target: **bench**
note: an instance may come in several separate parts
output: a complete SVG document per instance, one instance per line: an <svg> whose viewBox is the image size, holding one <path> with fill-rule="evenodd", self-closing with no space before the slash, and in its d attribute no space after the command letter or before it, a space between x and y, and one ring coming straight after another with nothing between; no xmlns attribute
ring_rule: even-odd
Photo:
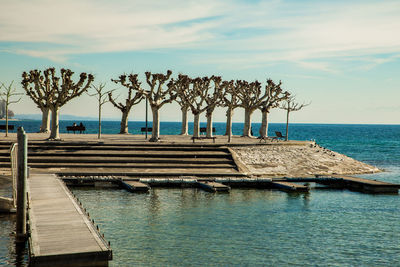
<svg viewBox="0 0 400 267"><path fill-rule="evenodd" d="M66 129L69 134L69 131L73 131L75 135L76 130L77 131L80 131L78 132L83 133L85 130L85 126L82 126L79 125L75 126L67 126Z"/></svg>
<svg viewBox="0 0 400 267"><path fill-rule="evenodd" d="M6 130L6 125L0 125L0 130ZM8 130L14 130L14 125L8 125Z"/></svg>
<svg viewBox="0 0 400 267"><path fill-rule="evenodd" d="M197 140L210 139L213 139L213 143L215 143L215 141L216 137L208 137L204 136L194 137L195 136L191 137L191 138L193 142L194 144L196 139Z"/></svg>
<svg viewBox="0 0 400 267"><path fill-rule="evenodd" d="M146 127L141 127L141 132L144 133L146 132ZM152 132L152 127L147 127L147 132Z"/></svg>
<svg viewBox="0 0 400 267"><path fill-rule="evenodd" d="M272 138L277 139L286 139L286 136L283 136L281 132L277 131L275 131L276 136Z"/></svg>
<svg viewBox="0 0 400 267"><path fill-rule="evenodd" d="M194 144L195 142L195 140L212 139L213 139L213 143L215 143L215 141L216 137L208 137L204 136L200 136L198 137L193 137L191 138ZM200 127L200 135L203 134L205 134L207 132L207 128L205 127ZM214 126L212 129L213 134L216 130Z"/></svg>
<svg viewBox="0 0 400 267"><path fill-rule="evenodd" d="M284 139L285 141L286 137L287 136L283 136L281 132L277 131L275 131L276 136L268 137L269 136L259 137L260 138L260 142L262 141L266 142L268 140L272 140L270 141L277 140L278 142L278 139Z"/></svg>
<svg viewBox="0 0 400 267"><path fill-rule="evenodd" d="M207 128L205 127L200 127L200 134L203 134L207 132ZM213 133L217 132L216 131L215 127L213 127L212 130Z"/></svg>

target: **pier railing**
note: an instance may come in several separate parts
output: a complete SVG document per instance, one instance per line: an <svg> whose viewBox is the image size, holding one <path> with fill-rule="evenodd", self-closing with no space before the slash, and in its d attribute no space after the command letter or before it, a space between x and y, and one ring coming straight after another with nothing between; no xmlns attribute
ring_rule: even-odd
<svg viewBox="0 0 400 267"><path fill-rule="evenodd" d="M17 172L18 164L17 166L18 159L17 157L18 145L17 143L13 143L10 148L10 160L11 166L12 186L12 193L13 203L14 207L16 207L17 195Z"/></svg>

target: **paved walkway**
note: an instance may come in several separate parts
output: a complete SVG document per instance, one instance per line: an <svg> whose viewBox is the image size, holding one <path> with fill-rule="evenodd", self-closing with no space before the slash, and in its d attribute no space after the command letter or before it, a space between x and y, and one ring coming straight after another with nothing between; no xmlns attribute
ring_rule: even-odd
<svg viewBox="0 0 400 267"><path fill-rule="evenodd" d="M60 138L64 141L100 142L101 141L109 143L114 143L122 142L158 144L167 143L192 144L191 135L187 136L175 135L160 135L160 141L156 143L150 143L148 140L151 136L149 134L147 141L144 135L130 134L103 134L101 139L99 140L97 134L60 134ZM228 136L216 135L216 145L226 144L249 145L259 144L263 145L267 144L276 144L278 143L284 145L303 144L308 142L306 141L296 141L292 140L286 141L279 140L279 141L273 140L275 141L267 140L266 142L262 141L261 144L259 139L255 137L253 138L237 136L233 136L230 143L228 143ZM28 133L28 141L45 141L49 137L49 133ZM9 137L5 137L1 140L8 141L16 141L17 139L16 133L9 133ZM195 144L208 144L212 145L213 143L212 139L204 139L202 140L196 140Z"/></svg>

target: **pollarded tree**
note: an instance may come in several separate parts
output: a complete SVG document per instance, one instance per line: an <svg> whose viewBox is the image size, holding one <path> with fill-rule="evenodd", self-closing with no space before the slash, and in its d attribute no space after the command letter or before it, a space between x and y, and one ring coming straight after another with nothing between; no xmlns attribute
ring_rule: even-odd
<svg viewBox="0 0 400 267"><path fill-rule="evenodd" d="M303 103L301 104L297 102L295 102L295 98L293 95L292 97L288 97L284 103L280 106L280 108L286 110L287 112L286 135L285 140L288 141L288 137L289 119L289 113L294 111L298 111L307 106L311 104L312 103Z"/></svg>
<svg viewBox="0 0 400 267"><path fill-rule="evenodd" d="M190 85L190 78L186 75L179 74L177 80L176 80L172 78L168 84L168 87L171 87L172 89L170 92L171 96L169 97L174 98L175 98L175 100L179 105L181 108L182 116L181 135L188 135L188 111L190 106L182 96L182 95L187 93L189 91ZM184 93L178 93L180 92L186 92Z"/></svg>
<svg viewBox="0 0 400 267"><path fill-rule="evenodd" d="M152 111L153 120L152 129L152 136L149 142L158 142L160 133L160 128L159 111L163 105L167 103L171 103L175 98L175 94L173 94L173 88L164 85L169 78L172 74L172 70L168 70L166 75L159 73L153 74L150 72L145 72L147 84L148 84L151 90L143 90L142 93L148 100Z"/></svg>
<svg viewBox="0 0 400 267"><path fill-rule="evenodd" d="M128 88L128 96L125 100L125 105L121 102L116 103L116 99L114 99L111 92L108 93L109 101L117 108L122 112L122 115L120 127L120 134L128 134L128 118L132 107L137 104L141 102L144 97L142 91L141 84L138 80L138 74L131 74L127 77L126 75L121 75L118 80L111 79L112 81L118 84L119 83L124 87Z"/></svg>
<svg viewBox="0 0 400 267"><path fill-rule="evenodd" d="M5 100L5 111L6 123L6 127L5 131L6 131L5 135L7 138L8 134L8 120L11 112L12 115L14 113L10 110L9 109L9 105L17 103L22 99L20 98L17 100L12 100L13 97L17 96L22 95L22 93L18 93L15 87L13 89L13 81L12 81L9 86L5 86L4 83L1 83L0 89L4 87L4 91L2 93L0 90L0 97L4 102Z"/></svg>
<svg viewBox="0 0 400 267"><path fill-rule="evenodd" d="M60 108L73 99L79 96L89 88L95 77L91 74L81 73L78 83L71 80L74 73L69 69L60 69L61 77L56 77L55 68L49 68L44 71L44 78L40 73L40 71L34 70L28 74L24 71L22 84L25 90L29 90L30 84L34 84L34 90L38 89L52 112L51 131L49 139L52 140L59 140L59 114ZM59 83L61 78L61 84Z"/></svg>
<svg viewBox="0 0 400 267"><path fill-rule="evenodd" d="M101 137L101 115L102 107L105 103L109 102L109 99L107 99L107 95L116 89L112 90L104 91L103 89L105 88L106 84L104 83L100 83L98 86L92 85L92 88L96 91L92 94L88 93L89 96L94 96L97 98L98 102L98 139L102 138Z"/></svg>
<svg viewBox="0 0 400 267"><path fill-rule="evenodd" d="M199 137L200 133L200 114L206 110L207 108L206 98L210 89L210 84L211 80L209 77L205 77L201 78L199 77L194 79L190 79L190 86L189 90L176 92L186 103L188 103L194 117L193 133L193 137Z"/></svg>
<svg viewBox="0 0 400 267"><path fill-rule="evenodd" d="M230 81L224 81L223 84L222 106L227 108L226 115L227 119L226 124L226 129L225 134L229 137L229 141L232 134L232 119L234 111L234 109L240 106L240 100L237 96L236 87L239 85L232 80Z"/></svg>
<svg viewBox="0 0 400 267"><path fill-rule="evenodd" d="M279 107L279 103L284 100L288 99L290 95L290 93L286 91L284 92L280 85L283 83L276 84L270 79L268 79L265 87L265 91L267 95L267 98L263 101L259 107L259 108L262 113L262 122L260 132L260 138L264 138L268 136L268 115L271 109L274 108Z"/></svg>
<svg viewBox="0 0 400 267"><path fill-rule="evenodd" d="M212 128L213 123L212 119L212 115L217 105L221 104L222 100L222 80L220 76L212 76L211 79L212 80L214 85L211 93L207 94L205 98L205 102L207 103L206 114L207 123L206 132L206 136L208 137L212 137Z"/></svg>
<svg viewBox="0 0 400 267"><path fill-rule="evenodd" d="M47 100L47 96L50 95L51 85L52 82L50 76L50 71L44 71L44 76L41 75L41 71L34 70L29 73L24 72L22 76L23 78L22 85L27 94L42 112L42 122L39 131L41 133L46 133L50 132L50 108ZM30 85L33 84L33 87Z"/></svg>
<svg viewBox="0 0 400 267"><path fill-rule="evenodd" d="M261 84L257 81L250 83L246 81L238 80L237 82L237 89L236 87L237 96L240 100L240 107L245 108L245 117L243 133L243 137L252 137L251 130L251 116L254 111L260 107L261 103L265 100L267 96L267 92L262 93L262 89Z"/></svg>

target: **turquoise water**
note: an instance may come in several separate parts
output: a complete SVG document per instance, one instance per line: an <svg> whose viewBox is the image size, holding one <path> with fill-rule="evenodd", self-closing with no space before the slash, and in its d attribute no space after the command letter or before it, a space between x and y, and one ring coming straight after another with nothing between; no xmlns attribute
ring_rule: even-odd
<svg viewBox="0 0 400 267"><path fill-rule="evenodd" d="M192 189L153 189L150 194L134 194L119 190L91 190L73 189L110 241L114 252L113 266L261 266L400 266L400 229L399 225L400 213L400 198L396 196L373 196L347 191L313 191L309 194L288 194L283 192L267 190L234 190L229 194L212 194Z"/></svg>
<svg viewBox="0 0 400 267"><path fill-rule="evenodd" d="M313 189L309 194L290 194L273 190L247 190L233 189L230 194L212 194L194 189L154 189L148 194L134 194L115 189L72 188L111 243L114 256L111 266L233 266L400 266L400 197L396 195L370 195L342 190ZM291 139L306 140L315 139L319 144L386 170L385 172L364 177L400 183L400 125L348 125L292 124L290 130ZM0 244L12 244L13 217L0 217ZM16 253L12 245L0 246L0 265L16 264ZM172 134L179 131L179 123L163 123L161 134ZM285 124L270 124L270 131L285 131ZM113 122L108 131L118 132L118 122ZM234 134L240 134L242 124L234 124ZM217 134L223 133L224 124L216 124ZM256 132L259 125L252 125ZM140 123L134 124L131 128L137 127Z"/></svg>

